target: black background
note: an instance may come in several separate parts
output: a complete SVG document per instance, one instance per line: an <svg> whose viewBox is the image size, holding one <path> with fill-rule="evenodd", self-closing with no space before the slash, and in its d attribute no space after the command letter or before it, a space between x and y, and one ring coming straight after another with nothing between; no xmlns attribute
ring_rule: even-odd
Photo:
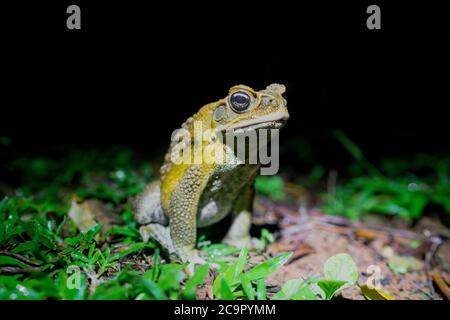
<svg viewBox="0 0 450 320"><path fill-rule="evenodd" d="M44 153L52 147L69 143L81 147L104 147L118 142L142 151L155 150L167 146L172 131L203 105L225 96L230 86L241 83L260 89L273 82L285 83L288 89L286 96L291 118L280 137L307 137L322 157L338 157L336 143L331 134L332 129L341 128L373 159L391 155L407 156L420 152L448 152L448 117L449 37L444 8L436 4L406 2L377 2L317 1L312 3L292 1L218 2L179 2L73 1L16 3L3 6L2 13L3 70L0 135L11 137L13 153ZM367 30L366 25L366 7L377 3L381 8L382 30ZM78 4L81 8L82 30L66 29L66 9L69 4Z"/></svg>
<svg viewBox="0 0 450 320"><path fill-rule="evenodd" d="M448 63L448 30L446 12L438 3L402 1L380 2L317 1L313 3L296 1L214 2L183 2L75 1L56 1L2 2L0 14L2 65L1 71L0 136L9 136L13 142L7 149L12 157L23 153L42 154L57 146L72 144L76 146L102 148L117 143L129 145L143 152L166 146L172 130L204 104L223 97L231 85L243 83L259 89L273 82L285 83L291 118L281 137L306 137L323 156L338 157L331 134L333 128L343 128L372 158L395 154L406 156L420 152L448 152ZM177 302L154 305L125 302L110 304L100 302L80 305L65 303L16 305L12 302L3 302L2 311L11 310L16 315L28 312L61 318L73 315L79 318L96 311L118 315L154 314L160 311L164 318L173 317L172 311ZM341 301L331 301L333 308L322 308L310 302L284 304L275 319L294 312L321 314L327 311L348 316L366 316L371 305L389 315L391 304L361 304L361 312ZM83 30L66 30L66 7L73 3L81 5ZM366 30L367 4L379 4L382 11L382 30ZM400 312L415 312L414 306L424 309L420 302L404 303Z"/></svg>
<svg viewBox="0 0 450 320"><path fill-rule="evenodd" d="M161 319L278 319L289 319L296 315L307 317L317 316L330 317L342 315L349 319L358 319L363 315L387 315L400 314L404 317L410 319L422 317L422 311L431 308L438 314L444 314L447 303L443 301L355 301L348 300L316 301L273 301L267 302L261 301L137 301L125 301L0 301L3 314L14 316L18 314L34 316L37 314L44 315L49 319L72 319L99 317L106 317L116 319L121 319L133 317L144 317ZM265 315L246 314L230 315L218 315L219 305L268 305L270 309L275 304L275 314ZM174 315L174 309L184 307L208 307L209 310L214 309L215 313L209 311L205 318L194 315Z"/></svg>

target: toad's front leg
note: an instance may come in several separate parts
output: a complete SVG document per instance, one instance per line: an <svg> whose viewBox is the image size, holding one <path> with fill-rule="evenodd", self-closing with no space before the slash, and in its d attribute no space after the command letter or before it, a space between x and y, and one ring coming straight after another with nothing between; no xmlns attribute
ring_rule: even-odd
<svg viewBox="0 0 450 320"><path fill-rule="evenodd" d="M170 200L169 215L170 234L173 242L174 250L183 263L189 261L189 268L192 272L194 264L204 264L205 262L200 256L198 250L195 249L196 242L197 212L199 197L203 185L201 182L201 167L197 166L193 166L186 171L181 182L175 189Z"/></svg>
<svg viewBox="0 0 450 320"><path fill-rule="evenodd" d="M159 244L164 254L169 257L171 261L176 260L177 258L172 240L170 236L170 232L169 227L164 226L160 224L154 223L141 226L139 230L144 242L147 242L150 238L156 240Z"/></svg>
<svg viewBox="0 0 450 320"><path fill-rule="evenodd" d="M195 249L196 241L196 217L191 210L186 209L187 210L182 213L173 216L170 221L170 232L175 252L182 262L189 262L187 269L187 272L192 275L196 264L203 264L206 262L200 256L199 250Z"/></svg>

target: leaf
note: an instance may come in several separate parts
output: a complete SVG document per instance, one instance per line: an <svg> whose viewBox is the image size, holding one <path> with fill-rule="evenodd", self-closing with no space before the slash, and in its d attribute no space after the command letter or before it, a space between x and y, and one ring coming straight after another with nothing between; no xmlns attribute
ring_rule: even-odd
<svg viewBox="0 0 450 320"><path fill-rule="evenodd" d="M154 254L154 263L151 274L151 279L152 281L156 281L159 275L159 268L160 252L159 248L156 248Z"/></svg>
<svg viewBox="0 0 450 320"><path fill-rule="evenodd" d="M92 228L97 225L97 221L95 219L95 214L93 213L91 208L87 202L82 202L80 205L77 200L78 200L76 196L74 196L71 201L71 205L70 209L68 213L69 218L73 221L79 230L84 233L88 232Z"/></svg>
<svg viewBox="0 0 450 320"><path fill-rule="evenodd" d="M292 279L286 281L283 285L281 290L272 296L271 300L318 300L314 293L310 288L309 285L311 281L310 280Z"/></svg>
<svg viewBox="0 0 450 320"><path fill-rule="evenodd" d="M74 252L70 254L71 257L77 260L79 260L85 263L89 263L89 259L84 255L82 253L76 252Z"/></svg>
<svg viewBox="0 0 450 320"><path fill-rule="evenodd" d="M317 297L309 286L305 286L296 293L295 294L291 296L291 300L317 300Z"/></svg>
<svg viewBox="0 0 450 320"><path fill-rule="evenodd" d="M102 224L96 224L91 228L86 231L85 236L86 240L88 243L92 242L97 235L101 230L103 226Z"/></svg>
<svg viewBox="0 0 450 320"><path fill-rule="evenodd" d="M22 268L26 267L26 265L17 259L9 256L0 255L0 266L18 266Z"/></svg>
<svg viewBox="0 0 450 320"><path fill-rule="evenodd" d="M324 299L330 300L338 290L342 289L347 283L346 281L336 280L319 280L317 284L323 291L325 295Z"/></svg>
<svg viewBox="0 0 450 320"><path fill-rule="evenodd" d="M31 241L26 241L17 245L12 251L12 252L16 253L20 253L26 251L32 251L36 248L37 244L35 242Z"/></svg>
<svg viewBox="0 0 450 320"><path fill-rule="evenodd" d="M62 296L61 298L71 300L81 300L85 298L87 290L87 281L85 273L80 273L80 283L79 281L80 287L78 288L69 288L67 281L68 281L68 275L65 270L61 270L59 273L56 281Z"/></svg>
<svg viewBox="0 0 450 320"><path fill-rule="evenodd" d="M91 298L91 299L96 300L121 300L128 299L129 287L127 286L123 286L115 280L113 280L101 284L97 286L95 291Z"/></svg>
<svg viewBox="0 0 450 320"><path fill-rule="evenodd" d="M388 267L396 274L405 274L410 271L419 270L423 268L423 262L413 257L403 257L395 255L394 255L389 258Z"/></svg>
<svg viewBox="0 0 450 320"><path fill-rule="evenodd" d="M284 200L285 196L283 189L283 181L281 177L277 176L270 177L266 176L257 176L255 183L255 189L260 193L264 195L268 196L274 200Z"/></svg>
<svg viewBox="0 0 450 320"><path fill-rule="evenodd" d="M139 231L134 228L130 227L120 227L114 226L116 227L112 227L109 231L109 234L114 235L118 235L125 236L136 239L139 239L140 237Z"/></svg>
<svg viewBox="0 0 450 320"><path fill-rule="evenodd" d="M218 275L214 281L213 286L213 292L215 299L229 300L233 300L234 297L229 285L226 281L222 275Z"/></svg>
<svg viewBox="0 0 450 320"><path fill-rule="evenodd" d="M269 244L273 243L275 240L275 238L273 234L269 232L266 228L262 228L261 232L261 236L258 242L255 244L254 249L258 252L264 252Z"/></svg>
<svg viewBox="0 0 450 320"><path fill-rule="evenodd" d="M374 177L381 176L380 171L373 164L368 161L361 150L343 131L339 130L334 130L334 134L338 141L342 144L358 163L361 167L365 169L368 173Z"/></svg>
<svg viewBox="0 0 450 320"><path fill-rule="evenodd" d="M368 286L367 284L363 284L360 288L365 297L366 297L371 300L395 300L395 298L391 296L387 293L384 291L373 286Z"/></svg>
<svg viewBox="0 0 450 320"><path fill-rule="evenodd" d="M156 246L152 243L150 242L148 243L135 243L131 244L128 248L120 252L116 253L113 255L111 260L117 260L125 256L140 250L147 248L153 248Z"/></svg>
<svg viewBox="0 0 450 320"><path fill-rule="evenodd" d="M286 252L288 253L281 254L277 256L263 262L257 265L243 275L246 280L251 281L266 277L276 271L285 263L286 263L293 253L294 252Z"/></svg>
<svg viewBox="0 0 450 320"><path fill-rule="evenodd" d="M357 282L359 273L356 265L352 257L348 254L344 253L340 253L335 255L331 257L325 262L324 267L324 273L327 280L331 280L342 281L346 282L345 287L349 287L353 285Z"/></svg>
<svg viewBox="0 0 450 320"><path fill-rule="evenodd" d="M186 276L182 270L184 265L174 264L166 264L161 266L161 273L157 283L159 288L164 291L172 289L177 290L180 286L182 281Z"/></svg>
<svg viewBox="0 0 450 320"><path fill-rule="evenodd" d="M220 277L221 288L220 289L220 297L224 300L233 300L233 294L226 280L222 277Z"/></svg>
<svg viewBox="0 0 450 320"><path fill-rule="evenodd" d="M241 285L243 289L244 292L248 298L248 299L253 300L255 300L255 293L250 281L250 280L245 277L245 275L242 275L241 278Z"/></svg>
<svg viewBox="0 0 450 320"><path fill-rule="evenodd" d="M262 278L257 280L257 300L266 300L266 287L265 280Z"/></svg>
<svg viewBox="0 0 450 320"><path fill-rule="evenodd" d="M231 288L235 288L239 283L240 276L247 262L248 251L249 250L245 247L241 249L238 259L232 263L230 267L225 271L224 277L228 284L230 284Z"/></svg>
<svg viewBox="0 0 450 320"><path fill-rule="evenodd" d="M141 282L142 282L147 292L156 299L159 300L168 300L168 298L166 294L160 289L156 283L150 280L147 280L143 278L141 278Z"/></svg>
<svg viewBox="0 0 450 320"><path fill-rule="evenodd" d="M92 259L95 249L95 243L92 243L89 249L88 256L89 259Z"/></svg>
<svg viewBox="0 0 450 320"><path fill-rule="evenodd" d="M75 246L76 245L80 242L81 238L80 236L77 236L73 237L68 237L64 239L64 242L71 246Z"/></svg>
<svg viewBox="0 0 450 320"><path fill-rule="evenodd" d="M58 236L60 236L62 232L62 231L67 219L67 216L65 216L64 215L63 220L59 225L55 233Z"/></svg>
<svg viewBox="0 0 450 320"><path fill-rule="evenodd" d="M209 257L213 258L218 257L227 256L231 255L236 252L240 251L240 249L238 248L232 247L225 244L215 244L205 247L205 251L207 251L209 256Z"/></svg>
<svg viewBox="0 0 450 320"><path fill-rule="evenodd" d="M206 276L207 275L209 270L209 264L205 264L198 267L193 275L186 283L185 288L183 292L183 296L187 299L195 299L196 294L195 289L198 286L202 285Z"/></svg>
<svg viewBox="0 0 450 320"><path fill-rule="evenodd" d="M51 232L48 229L45 225L45 221L43 221L37 218L35 218L27 222L22 222L22 226L25 231L35 242L43 245L49 249L56 249L56 242L55 235Z"/></svg>
<svg viewBox="0 0 450 320"><path fill-rule="evenodd" d="M279 291L274 295L272 297L273 300L285 300L290 299L290 297L296 293L302 288L305 286L305 282L303 280L299 279L290 279L285 282L282 287L280 291Z"/></svg>

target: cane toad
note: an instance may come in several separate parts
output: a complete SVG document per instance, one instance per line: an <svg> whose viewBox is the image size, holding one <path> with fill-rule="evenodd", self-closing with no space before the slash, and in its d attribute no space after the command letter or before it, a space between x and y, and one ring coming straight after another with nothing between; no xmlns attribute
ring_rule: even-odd
<svg viewBox="0 0 450 320"><path fill-rule="evenodd" d="M134 200L134 210L135 218L141 225L141 235L149 235L160 243L172 258L178 258L182 261L196 263L201 261L195 248L197 228L205 227L218 222L228 214L232 215L233 221L224 241L231 245L240 246L249 245L252 206L254 195L254 182L261 163L247 163L236 158L236 150L224 143L223 135L227 132L241 133L263 128L270 129L279 129L289 118L286 102L282 95L285 91L284 85L272 84L262 91L255 91L249 87L242 85L232 87L227 97L206 105L182 125L182 129L174 134L164 164L160 170L161 176L160 180L152 183ZM181 144L195 155L195 148L200 146L204 148L212 146L223 152L225 160L220 163L213 162L202 159L195 161L173 162L173 151ZM209 131L209 137L199 140L194 133L200 127L204 131Z"/></svg>

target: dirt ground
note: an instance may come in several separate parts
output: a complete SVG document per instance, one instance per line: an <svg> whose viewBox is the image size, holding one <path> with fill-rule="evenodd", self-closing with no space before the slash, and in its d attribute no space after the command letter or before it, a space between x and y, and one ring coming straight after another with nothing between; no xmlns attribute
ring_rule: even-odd
<svg viewBox="0 0 450 320"><path fill-rule="evenodd" d="M277 288L287 280L301 277L305 278L312 275L323 274L323 265L328 258L338 253L348 253L353 257L360 271L358 285L365 283L375 270L378 277L381 288L396 299L416 300L421 299L445 299L445 297L433 281L433 274L448 281L450 273L450 243L449 238L450 230L441 223L438 218L423 217L413 227L408 223L391 219L377 215L370 216L363 222L353 223L344 218L325 215L316 208L296 210L274 204L263 198L259 198L256 205L255 224L278 227L277 240L269 246L268 251L270 255L288 251L294 251L292 258L286 265L268 279L269 284ZM358 286L341 291L344 299L365 299ZM396 269L395 265L406 266L406 270Z"/></svg>

